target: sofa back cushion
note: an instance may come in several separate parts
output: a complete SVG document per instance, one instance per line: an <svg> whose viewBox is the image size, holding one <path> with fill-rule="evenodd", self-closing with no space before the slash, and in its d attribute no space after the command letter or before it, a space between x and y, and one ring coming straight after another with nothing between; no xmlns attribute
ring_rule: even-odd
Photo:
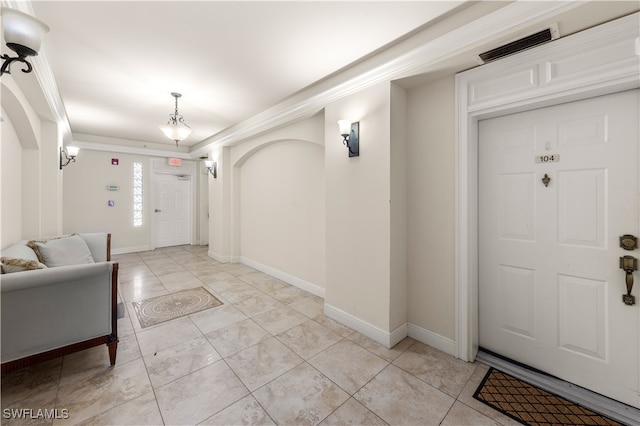
<svg viewBox="0 0 640 426"><path fill-rule="evenodd" d="M8 247L2 250L1 256L0 260L2 264L2 269L4 273L9 273L37 269L41 269L47 267L42 263L40 262L35 252L31 248L27 246L27 241L23 240Z"/></svg>
<svg viewBox="0 0 640 426"><path fill-rule="evenodd" d="M78 235L84 239L91 252L93 258L95 262L99 262L106 261L110 260L110 234L103 232L98 232L94 233L79 233Z"/></svg>
<svg viewBox="0 0 640 426"><path fill-rule="evenodd" d="M88 246L84 239L78 235L71 235L71 236L53 239L45 241L29 241L28 246L33 248L37 255L47 267L51 267L80 264L95 263Z"/></svg>

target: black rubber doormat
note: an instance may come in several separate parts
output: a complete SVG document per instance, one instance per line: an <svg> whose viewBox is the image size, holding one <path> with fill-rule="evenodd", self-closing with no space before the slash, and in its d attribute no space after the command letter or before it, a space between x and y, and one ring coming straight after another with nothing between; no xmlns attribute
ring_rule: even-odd
<svg viewBox="0 0 640 426"><path fill-rule="evenodd" d="M525 425L615 425L621 424L561 397L555 395L493 368L490 368L483 380L474 394L474 398L515 420Z"/></svg>

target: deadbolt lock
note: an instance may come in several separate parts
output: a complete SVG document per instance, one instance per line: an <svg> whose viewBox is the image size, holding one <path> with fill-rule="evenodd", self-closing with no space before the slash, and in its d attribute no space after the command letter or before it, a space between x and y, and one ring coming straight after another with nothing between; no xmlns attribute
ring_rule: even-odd
<svg viewBox="0 0 640 426"><path fill-rule="evenodd" d="M620 243L620 247L626 250L630 251L635 249L638 248L637 242L637 238L632 235L626 234L619 237Z"/></svg>

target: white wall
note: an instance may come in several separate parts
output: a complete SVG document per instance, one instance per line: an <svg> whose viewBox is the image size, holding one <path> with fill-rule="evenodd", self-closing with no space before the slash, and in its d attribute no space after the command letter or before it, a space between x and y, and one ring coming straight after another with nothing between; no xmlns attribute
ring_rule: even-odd
<svg viewBox="0 0 640 426"><path fill-rule="evenodd" d="M39 166L40 184L40 189L41 205L43 209L40 213L40 229L39 236L56 236L62 234L63 230L63 173L60 172L59 165L59 148L62 144L62 135L59 133L57 124L43 120L41 124L41 133L42 141L39 152L40 158ZM33 165L26 166L27 171L32 172L34 168Z"/></svg>
<svg viewBox="0 0 640 426"><path fill-rule="evenodd" d="M209 178L209 256L223 262L236 262L240 261L318 295L324 296L325 279L324 156L324 118L321 113L231 146L215 149L208 153L209 158L218 162L218 178Z"/></svg>
<svg viewBox="0 0 640 426"><path fill-rule="evenodd" d="M21 184L23 193L22 200L22 232L23 238L31 238L35 236L41 236L41 217L42 211L41 189L42 171L40 167L42 157L40 149L23 149L22 154L22 169Z"/></svg>
<svg viewBox="0 0 640 426"><path fill-rule="evenodd" d="M209 209L208 182L209 174L203 161L198 161L197 192L197 208L198 232L196 240L197 244L203 245L207 245L209 240L209 232L208 228L209 218Z"/></svg>
<svg viewBox="0 0 640 426"><path fill-rule="evenodd" d="M390 231L391 270L390 283L390 331L396 330L400 327L406 326L408 311L407 301L408 293L408 279L407 271L408 252L407 237L408 231L407 214L407 93L405 89L395 84L391 84L390 139L390 156L391 178L390 215L391 213Z"/></svg>
<svg viewBox="0 0 640 426"><path fill-rule="evenodd" d="M266 265L323 288L325 284L324 261L325 250L324 181L324 148L318 144L296 140L284 140L268 144L256 151L239 166L240 214L240 254L242 259Z"/></svg>
<svg viewBox="0 0 640 426"><path fill-rule="evenodd" d="M150 239L150 196L151 190L150 157L127 154L118 154L100 151L80 150L77 161L64 167L64 233L85 232L110 232L112 236L112 252L124 252L149 249ZM132 185L134 160L143 164L144 206L144 225L140 227L133 227L133 200ZM120 185L120 191L110 191L106 188L108 184ZM118 166L111 164L112 157L120 161ZM112 208L108 204L108 200L113 200L115 204Z"/></svg>
<svg viewBox="0 0 640 426"><path fill-rule="evenodd" d="M2 113L3 121L0 125L1 136L0 153L0 161L2 173L1 180L1 219L0 246L4 248L21 239L22 223L22 184L21 180L22 172L22 148L13 124L6 113L3 108Z"/></svg>
<svg viewBox="0 0 640 426"><path fill-rule="evenodd" d="M455 282L454 244L455 240L455 105L455 81L451 76L408 91L408 187L408 276L409 280L408 303L409 322L431 332L449 339L455 339L455 314L454 310Z"/></svg>
<svg viewBox="0 0 640 426"><path fill-rule="evenodd" d="M335 319L340 312L382 334L390 332L390 156L390 94L389 83L382 83L330 104L325 108L325 174L326 196L326 264L327 281L325 310ZM337 121L344 118L360 122L360 156L350 158L338 130Z"/></svg>
<svg viewBox="0 0 640 426"><path fill-rule="evenodd" d="M2 218L2 239L0 243L3 247L21 239L37 238L62 233L62 180L58 165L59 159L58 148L62 143L62 138L57 125L38 116L11 76L7 73L2 80L2 114L4 121L2 125L2 191L2 209L6 210Z"/></svg>
<svg viewBox="0 0 640 426"><path fill-rule="evenodd" d="M208 208L209 220L208 225L209 239L209 246L208 255L213 258L221 262L227 262L231 261L231 249L230 245L231 231L231 210L230 206L231 194L231 184L230 148L226 147L215 150L209 154L209 158L217 163L217 178L208 177Z"/></svg>

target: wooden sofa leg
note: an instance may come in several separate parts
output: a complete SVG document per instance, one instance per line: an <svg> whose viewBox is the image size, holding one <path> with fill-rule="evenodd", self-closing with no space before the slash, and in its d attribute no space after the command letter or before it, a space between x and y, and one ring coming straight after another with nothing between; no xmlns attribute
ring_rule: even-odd
<svg viewBox="0 0 640 426"><path fill-rule="evenodd" d="M114 366L116 362L116 355L117 351L118 339L114 339L116 340L109 341L107 344L109 352L110 365Z"/></svg>

